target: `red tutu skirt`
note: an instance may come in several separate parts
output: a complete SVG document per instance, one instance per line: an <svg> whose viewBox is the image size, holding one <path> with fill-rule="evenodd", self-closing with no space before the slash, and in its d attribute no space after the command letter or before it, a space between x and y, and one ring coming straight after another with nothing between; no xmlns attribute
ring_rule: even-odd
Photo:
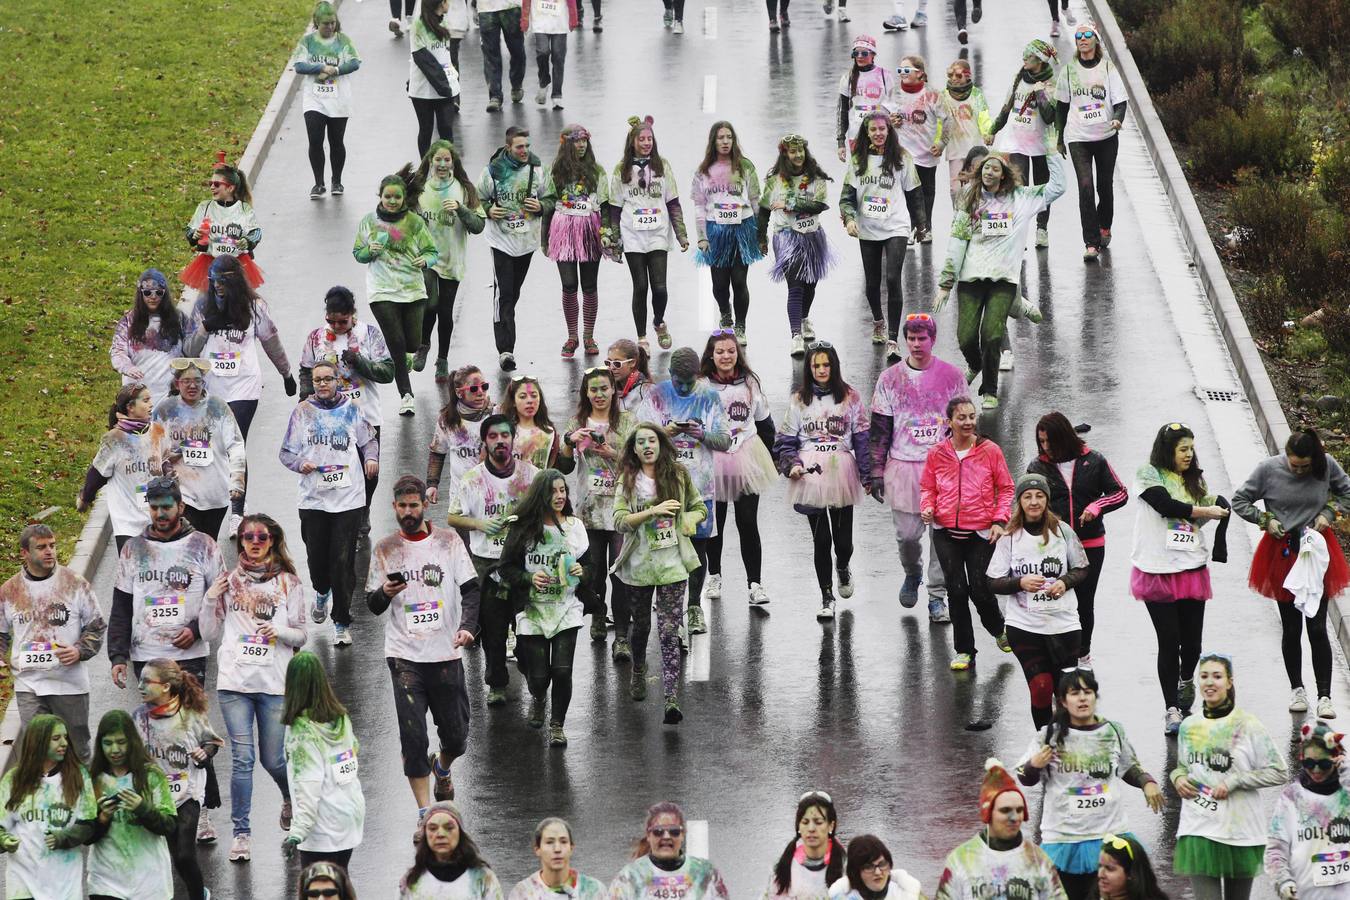
<svg viewBox="0 0 1350 900"><path fill-rule="evenodd" d="M1135 567L1131 567L1130 589L1133 596L1139 601L1172 603L1182 599L1207 600L1212 598L1212 590L1209 572L1206 566L1195 569L1172 573L1146 573Z"/></svg>
<svg viewBox="0 0 1350 900"><path fill-rule="evenodd" d="M179 276L181 284L203 292L207 286L210 267L215 258L207 253L197 253L189 264L180 271ZM251 254L245 253L237 257L244 272L246 280L251 287L256 288L264 282L263 272L254 261Z"/></svg>
<svg viewBox="0 0 1350 900"><path fill-rule="evenodd" d="M1267 533L1263 533L1253 556L1249 576L1249 586L1261 595L1280 602L1293 602L1293 595L1282 586L1297 559L1297 549L1289 549L1289 542L1284 539L1274 539ZM1333 598L1350 586L1350 568L1335 536L1330 529L1323 529L1319 532L1325 540L1329 556L1328 564L1323 583L1326 597Z"/></svg>

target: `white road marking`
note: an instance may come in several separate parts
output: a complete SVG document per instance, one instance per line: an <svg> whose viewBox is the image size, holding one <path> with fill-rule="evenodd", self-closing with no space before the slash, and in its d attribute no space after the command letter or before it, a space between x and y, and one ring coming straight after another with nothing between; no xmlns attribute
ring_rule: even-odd
<svg viewBox="0 0 1350 900"><path fill-rule="evenodd" d="M705 8L704 19L704 37L709 40L715 40L717 37L718 21L716 7L709 7Z"/></svg>
<svg viewBox="0 0 1350 900"><path fill-rule="evenodd" d="M702 112L709 114L716 113L717 91L717 75L706 75L704 79L703 92Z"/></svg>
<svg viewBox="0 0 1350 900"><path fill-rule="evenodd" d="M690 651L688 659L688 680L692 682L706 682L710 680L711 660L711 636L708 632L704 634L690 636Z"/></svg>
<svg viewBox="0 0 1350 900"><path fill-rule="evenodd" d="M686 855L705 859L709 857L709 823L705 820L686 820Z"/></svg>
<svg viewBox="0 0 1350 900"><path fill-rule="evenodd" d="M720 315L716 301L712 294L711 279L703 279L700 272L697 282L698 304L697 302L699 330L706 334L710 332L720 323ZM693 246L689 249L691 254L697 251L697 236L696 229L692 229L689 238ZM686 220L688 224L693 225L693 218L691 214ZM691 341L688 346L694 346L702 342Z"/></svg>

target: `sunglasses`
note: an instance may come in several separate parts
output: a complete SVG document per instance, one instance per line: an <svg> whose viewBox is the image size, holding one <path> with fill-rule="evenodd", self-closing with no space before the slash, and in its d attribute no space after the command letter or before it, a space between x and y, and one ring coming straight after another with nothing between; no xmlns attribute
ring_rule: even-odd
<svg viewBox="0 0 1350 900"><path fill-rule="evenodd" d="M787 144L804 144L808 141L804 136L794 133L786 134L780 139L780 143Z"/></svg>
<svg viewBox="0 0 1350 900"><path fill-rule="evenodd" d="M1096 36L1095 32L1088 30L1090 31L1081 31L1075 33L1075 39L1079 40L1091 38L1095 38Z"/></svg>
<svg viewBox="0 0 1350 900"><path fill-rule="evenodd" d="M808 345L807 349L810 351L825 350L829 350L833 349L833 345L830 342L821 340L822 341L815 341Z"/></svg>
<svg viewBox="0 0 1350 900"><path fill-rule="evenodd" d="M165 289L155 286L157 287L141 287L140 292L144 297L155 296L163 297L166 293Z"/></svg>
<svg viewBox="0 0 1350 900"><path fill-rule="evenodd" d="M216 180L214 179L208 182L209 186L214 188L217 187L230 187L231 183L227 181L223 180Z"/></svg>
<svg viewBox="0 0 1350 900"><path fill-rule="evenodd" d="M1231 668L1233 661L1233 657L1227 654L1215 651L1210 651L1202 655L1199 660L1200 664L1206 661L1219 660L1228 663Z"/></svg>
<svg viewBox="0 0 1350 900"><path fill-rule="evenodd" d="M684 832L684 828L680 826L672 826L666 827L657 826L648 829L648 833L657 838L669 837L672 838L677 838L682 836Z"/></svg>
<svg viewBox="0 0 1350 900"><path fill-rule="evenodd" d="M489 389L489 385L483 381L479 383L462 385L459 389L471 394L482 393L486 393Z"/></svg>
<svg viewBox="0 0 1350 900"><path fill-rule="evenodd" d="M896 69L898 74L905 76L923 71L916 67L910 66L901 66Z"/></svg>
<svg viewBox="0 0 1350 900"><path fill-rule="evenodd" d="M336 888L308 888L305 892L306 898L330 898L340 896L340 891Z"/></svg>
<svg viewBox="0 0 1350 900"><path fill-rule="evenodd" d="M811 799L818 799L823 801L828 804L833 805L832 797L824 791L813 790L805 793L800 796L798 802L799 804Z"/></svg>
<svg viewBox="0 0 1350 900"><path fill-rule="evenodd" d="M521 374L511 378L508 383L513 387L523 382L528 381L537 383L538 379L531 374Z"/></svg>
<svg viewBox="0 0 1350 900"><path fill-rule="evenodd" d="M1301 760L1301 764L1304 770L1311 772L1316 771L1326 772L1331 770L1336 764L1334 759L1314 759L1305 757Z"/></svg>
<svg viewBox="0 0 1350 900"><path fill-rule="evenodd" d="M249 543L268 543L271 539L270 532L266 531L258 532L251 531L241 532L240 539Z"/></svg>
<svg viewBox="0 0 1350 900"><path fill-rule="evenodd" d="M204 373L209 370L209 365L204 359L198 358L176 358L169 361L170 368L174 371L181 372L193 367Z"/></svg>
<svg viewBox="0 0 1350 900"><path fill-rule="evenodd" d="M861 49L857 49L852 52L852 58L857 59L865 56L870 57L875 56L874 51Z"/></svg>
<svg viewBox="0 0 1350 900"><path fill-rule="evenodd" d="M932 321L932 315L925 313L912 313L905 316L905 321Z"/></svg>
<svg viewBox="0 0 1350 900"><path fill-rule="evenodd" d="M340 315L326 316L325 321L329 324L336 324L338 325L350 322L354 319L354 316L350 314Z"/></svg>
<svg viewBox="0 0 1350 900"><path fill-rule="evenodd" d="M1106 833L1102 840L1103 844L1107 845L1115 849L1125 851L1130 860L1134 862L1134 856L1132 847L1129 841L1114 834Z"/></svg>
<svg viewBox="0 0 1350 900"><path fill-rule="evenodd" d="M716 338L731 336L735 337L735 332L734 328L720 328L711 332L711 337Z"/></svg>
<svg viewBox="0 0 1350 900"><path fill-rule="evenodd" d="M608 358L604 362L604 366L611 368L618 368L628 363L632 362L633 360Z"/></svg>

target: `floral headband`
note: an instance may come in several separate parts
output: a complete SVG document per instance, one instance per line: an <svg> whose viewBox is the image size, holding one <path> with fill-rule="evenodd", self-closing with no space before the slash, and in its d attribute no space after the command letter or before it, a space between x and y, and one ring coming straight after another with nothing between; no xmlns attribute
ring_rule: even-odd
<svg viewBox="0 0 1350 900"><path fill-rule="evenodd" d="M564 131L560 136L560 143L566 141L577 142L590 139L590 132L583 126L574 126Z"/></svg>

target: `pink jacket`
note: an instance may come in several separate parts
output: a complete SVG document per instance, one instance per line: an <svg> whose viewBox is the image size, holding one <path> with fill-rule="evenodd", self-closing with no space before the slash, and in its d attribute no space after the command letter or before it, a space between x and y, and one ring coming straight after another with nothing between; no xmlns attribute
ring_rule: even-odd
<svg viewBox="0 0 1350 900"><path fill-rule="evenodd" d="M980 437L965 459L958 459L950 438L936 445L929 451L921 477L920 509L934 509L934 524L945 528L975 531L986 529L993 523L1007 524L1014 492L1014 484L1000 447L993 441Z"/></svg>

